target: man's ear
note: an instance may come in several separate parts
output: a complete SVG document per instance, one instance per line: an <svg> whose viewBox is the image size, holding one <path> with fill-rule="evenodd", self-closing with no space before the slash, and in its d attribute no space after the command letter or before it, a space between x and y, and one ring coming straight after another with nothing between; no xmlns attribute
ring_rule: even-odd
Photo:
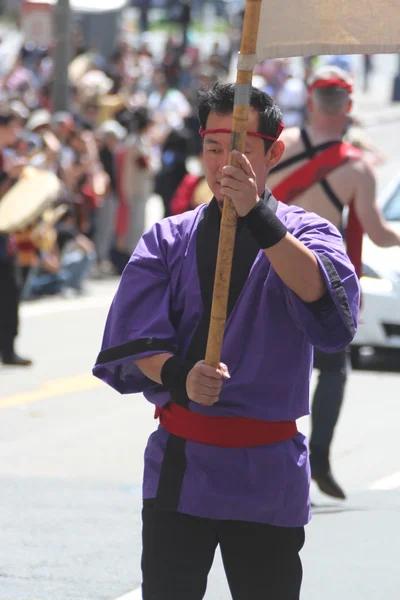
<svg viewBox="0 0 400 600"><path fill-rule="evenodd" d="M276 166L279 162L283 154L285 149L285 145L283 141L277 139L273 144L267 153L266 158L267 166L269 170Z"/></svg>
<svg viewBox="0 0 400 600"><path fill-rule="evenodd" d="M353 102L350 98L349 103L346 110L346 111L348 115L351 111L353 106Z"/></svg>

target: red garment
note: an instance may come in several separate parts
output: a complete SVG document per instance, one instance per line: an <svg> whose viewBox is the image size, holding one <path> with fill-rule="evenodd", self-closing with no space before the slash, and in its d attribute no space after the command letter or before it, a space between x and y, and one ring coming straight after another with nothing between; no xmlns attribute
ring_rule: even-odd
<svg viewBox="0 0 400 600"><path fill-rule="evenodd" d="M320 88L335 87L344 88L350 95L353 91L353 86L342 79L333 77L329 79L320 79L311 84L309 88L309 92L311 92L315 89Z"/></svg>
<svg viewBox="0 0 400 600"><path fill-rule="evenodd" d="M155 418L160 418L160 425L170 433L187 440L213 446L229 448L243 448L267 445L291 439L297 435L298 431L295 421L264 421L257 419L242 417L231 417L203 415L189 410L175 403L171 402L161 408L156 408Z"/></svg>
<svg viewBox="0 0 400 600"><path fill-rule="evenodd" d="M290 204L300 195L316 183L320 182L328 175L339 167L351 160L358 160L361 156L361 152L349 144L343 142L340 142L322 151L296 170L273 188L272 193L277 199L286 204ZM350 259L355 268L357 274L360 278L362 274L362 249L363 231L355 210L354 199L349 203L349 214L346 233L346 240L347 252Z"/></svg>
<svg viewBox="0 0 400 600"><path fill-rule="evenodd" d="M122 179L122 175L125 156L125 149L122 144L116 151L115 155L116 173L116 179L118 199L118 203L116 215L116 233L117 237L123 236L128 232L129 216L129 206L123 190Z"/></svg>
<svg viewBox="0 0 400 600"><path fill-rule="evenodd" d="M191 202L197 185L202 177L190 174L186 174L177 188L172 198L170 205L170 209L171 215L177 215L185 212L191 209Z"/></svg>
<svg viewBox="0 0 400 600"><path fill-rule="evenodd" d="M97 195L94 189L93 185L93 181L90 176L80 189L80 192L88 202L92 210L97 210L101 205L101 197Z"/></svg>

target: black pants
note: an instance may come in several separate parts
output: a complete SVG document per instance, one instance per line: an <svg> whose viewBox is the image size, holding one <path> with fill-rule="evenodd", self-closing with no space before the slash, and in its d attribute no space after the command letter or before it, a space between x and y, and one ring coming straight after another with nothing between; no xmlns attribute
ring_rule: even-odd
<svg viewBox="0 0 400 600"><path fill-rule="evenodd" d="M339 417L341 408L343 402L348 370L348 352L344 350L338 353L328 354L316 350L315 354L314 367L320 371L317 385L315 391L312 404L312 431L310 441L310 446L311 454L321 453L328 457L334 433L334 430Z"/></svg>
<svg viewBox="0 0 400 600"><path fill-rule="evenodd" d="M144 501L143 516L143 549L142 560L143 582L143 600L201 600L204 596L207 584L207 577L212 565L216 548L219 543L226 574L233 600L299 600L302 577L302 569L299 553L304 543L304 528L285 528L240 521L219 521L195 517L179 513L155 510L151 501Z"/></svg>
<svg viewBox="0 0 400 600"><path fill-rule="evenodd" d="M16 264L11 261L0 261L0 355L9 355L13 351L14 341L18 331L18 318L20 287L20 275Z"/></svg>

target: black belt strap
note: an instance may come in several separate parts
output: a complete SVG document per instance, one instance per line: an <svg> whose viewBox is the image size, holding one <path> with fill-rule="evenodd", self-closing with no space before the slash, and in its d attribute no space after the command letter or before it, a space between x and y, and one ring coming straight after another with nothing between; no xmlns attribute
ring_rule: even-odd
<svg viewBox="0 0 400 600"><path fill-rule="evenodd" d="M339 212L341 214L342 214L344 207L342 203L326 179L326 177L319 182L321 186L328 198ZM305 129L301 129L301 137L309 157L311 160L317 153L317 147L313 147L310 140L308 135Z"/></svg>
<svg viewBox="0 0 400 600"><path fill-rule="evenodd" d="M314 146L313 147L305 129L301 129L301 137L306 151L304 151L283 161L271 170L271 173L275 173L300 161L308 158L311 159L317 154L324 150L341 142L341 140L335 140L327 142ZM338 211L342 214L344 207L342 203L326 179L325 178L319 182L319 183L328 198Z"/></svg>

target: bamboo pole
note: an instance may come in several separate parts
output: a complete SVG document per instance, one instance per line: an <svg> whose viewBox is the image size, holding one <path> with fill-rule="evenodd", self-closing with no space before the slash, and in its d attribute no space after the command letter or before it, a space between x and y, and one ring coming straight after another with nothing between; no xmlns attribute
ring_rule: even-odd
<svg viewBox="0 0 400 600"><path fill-rule="evenodd" d="M216 368L220 361L226 318L234 247L237 224L237 214L232 201L229 197L225 197L222 215L212 305L208 339L205 359L205 363ZM244 19L237 74L232 127L231 144L228 164L238 166L232 155L233 150L244 151L247 128L251 85L255 61L256 47L262 0L246 0Z"/></svg>

